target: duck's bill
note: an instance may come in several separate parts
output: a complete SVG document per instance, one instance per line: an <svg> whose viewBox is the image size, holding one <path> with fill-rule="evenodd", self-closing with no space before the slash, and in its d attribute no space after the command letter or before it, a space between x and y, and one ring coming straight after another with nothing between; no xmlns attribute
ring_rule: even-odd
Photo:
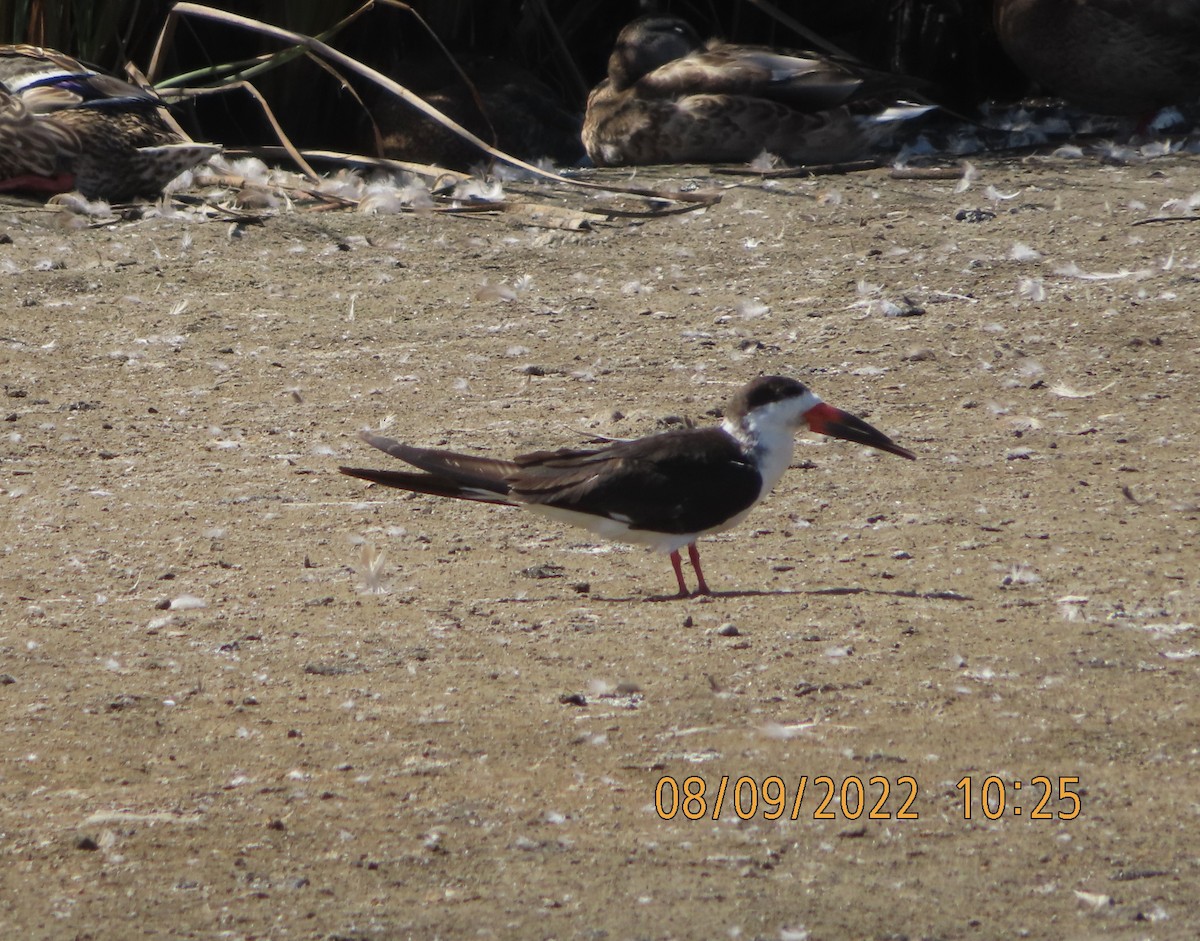
<svg viewBox="0 0 1200 941"><path fill-rule="evenodd" d="M890 438L860 418L824 403L820 403L805 414L810 430L828 436L861 444L912 460L916 459L914 453L898 445Z"/></svg>

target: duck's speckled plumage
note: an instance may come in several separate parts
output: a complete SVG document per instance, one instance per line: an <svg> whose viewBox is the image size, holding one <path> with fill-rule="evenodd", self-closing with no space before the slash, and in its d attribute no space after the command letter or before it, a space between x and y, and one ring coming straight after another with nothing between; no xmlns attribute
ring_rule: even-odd
<svg viewBox="0 0 1200 941"><path fill-rule="evenodd" d="M590 93L583 131L584 147L596 165L737 161L747 161L765 151L795 162L824 162L862 157L888 133L896 121L926 112L930 106L905 102L904 79L813 53L785 53L766 48L710 41L705 45L686 22L672 17L650 16L633 21L620 32L608 65L608 76Z"/></svg>
<svg viewBox="0 0 1200 941"><path fill-rule="evenodd" d="M1200 98L1200 0L996 0L994 15L997 35L1010 57L1026 74L1049 90L1086 109L1100 113L1144 114L1169 104L1185 103Z"/></svg>
<svg viewBox="0 0 1200 941"><path fill-rule="evenodd" d="M150 91L86 68L78 61L55 51L24 45L0 46L0 189L52 193L77 189L89 198L119 202L141 197L157 197L169 181L220 150L214 145L185 142L158 114L163 103Z"/></svg>

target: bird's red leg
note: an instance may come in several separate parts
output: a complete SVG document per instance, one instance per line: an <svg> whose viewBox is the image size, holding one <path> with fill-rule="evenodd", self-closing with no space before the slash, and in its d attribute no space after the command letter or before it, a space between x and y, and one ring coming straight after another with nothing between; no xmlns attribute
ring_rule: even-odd
<svg viewBox="0 0 1200 941"><path fill-rule="evenodd" d="M702 572L698 549L694 542L688 545L689 558L698 580L697 594L708 595L712 593L706 583ZM682 588L682 577L680 577L681 586Z"/></svg>
<svg viewBox="0 0 1200 941"><path fill-rule="evenodd" d="M682 560L679 552L677 550L670 552L670 558L679 586L679 597L687 597L689 594L685 580L682 571Z"/></svg>

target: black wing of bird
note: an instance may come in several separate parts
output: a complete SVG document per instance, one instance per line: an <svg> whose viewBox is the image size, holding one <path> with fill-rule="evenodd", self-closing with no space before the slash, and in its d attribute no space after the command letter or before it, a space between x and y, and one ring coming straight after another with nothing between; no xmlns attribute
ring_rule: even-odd
<svg viewBox="0 0 1200 941"><path fill-rule="evenodd" d="M671 432L585 451L567 449L523 455L514 459L517 469L506 478L513 496L525 503L546 505L627 522L631 528L666 533L700 532L724 523L729 517L750 507L760 494L762 482L760 473L728 435L716 428Z"/></svg>

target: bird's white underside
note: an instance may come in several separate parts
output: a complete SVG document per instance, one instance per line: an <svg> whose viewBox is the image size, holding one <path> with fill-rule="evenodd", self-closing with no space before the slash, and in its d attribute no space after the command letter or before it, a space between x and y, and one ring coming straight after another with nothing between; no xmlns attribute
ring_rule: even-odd
<svg viewBox="0 0 1200 941"><path fill-rule="evenodd" d="M698 534L669 534L631 528L629 522L614 518L594 515L557 507L535 504L521 504L530 512L556 521L583 528L604 539L627 544L646 546L657 552L668 553L675 551L694 541ZM705 532L713 532L727 527L723 526Z"/></svg>

